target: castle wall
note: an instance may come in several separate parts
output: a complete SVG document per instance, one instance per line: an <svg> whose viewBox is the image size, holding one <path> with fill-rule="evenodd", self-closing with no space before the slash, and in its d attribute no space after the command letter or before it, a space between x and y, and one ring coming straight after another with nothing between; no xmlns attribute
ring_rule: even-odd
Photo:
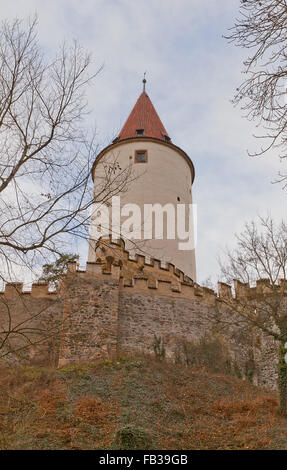
<svg viewBox="0 0 287 470"><path fill-rule="evenodd" d="M116 352L117 346L118 330L119 288L120 268L117 266L108 266L103 268L101 265L94 263L88 263L86 271L82 272L70 271L66 277L64 284L63 332L62 331L61 341L59 366L69 363L95 360L103 357L107 357Z"/></svg>
<svg viewBox="0 0 287 470"><path fill-rule="evenodd" d="M258 385L274 388L276 384L275 372L270 357L269 342L264 336L261 345L255 357L253 331L236 325L237 317L232 318L232 314L209 289L203 289L182 284L176 286L178 291L167 282L159 282L155 289L155 285L148 287L148 281L135 279L133 287L122 287L119 298L119 326L118 351L140 351L150 354L154 354L157 343L164 351L164 356L174 361L180 360L188 362L187 351L204 341L207 355L213 354L209 349L213 343L217 342L224 356L224 361L229 363L230 370L238 376L252 381ZM214 361L210 357L210 362L216 363L219 357L214 357ZM225 328L228 323L230 328Z"/></svg>
<svg viewBox="0 0 287 470"><path fill-rule="evenodd" d="M58 294L49 292L47 284L33 284L31 292L22 292L22 284L12 283L6 285L5 292L0 294L0 341L5 343L0 350L0 362L16 363L20 364L57 365L59 357L59 338L62 322L62 302ZM12 333L7 335L7 330Z"/></svg>
<svg viewBox="0 0 287 470"><path fill-rule="evenodd" d="M215 340L219 342L234 372L260 386L276 388L277 344L273 339L254 329L241 325L236 314L223 301L232 299L230 286L223 284L219 285L219 297L210 289L200 287L171 264L164 266L154 259L148 263L140 255L132 260L121 244L107 247L104 251L98 250L104 256L95 263L87 263L86 271L78 271L75 262L69 265L68 273L63 278L57 292L50 293L46 284L34 284L30 293L22 293L22 284L8 284L4 293L0 294L0 338L3 339L3 332L8 329L9 317L11 321L10 329L16 329L0 352L0 362L24 364L56 365L60 366L71 363L90 361L120 353L139 351L148 354L161 354L173 361L186 360L185 355L189 345L195 345L208 338L209 342ZM255 288L236 283L236 299L249 295L259 295L262 290L263 282Z"/></svg>
<svg viewBox="0 0 287 470"><path fill-rule="evenodd" d="M278 353L278 349L279 345L274 338L265 335L257 330L258 331L254 331L253 341L254 349L253 347L254 356L254 360L257 367L257 376L255 381L254 379L255 384L265 388L277 389L277 379Z"/></svg>
<svg viewBox="0 0 287 470"><path fill-rule="evenodd" d="M266 319L261 323L271 331L278 333L279 331L272 317L272 304L277 305L279 307L279 315L283 318L286 311L287 303L287 298L280 280L274 291L270 283L267 279L261 279L257 281L256 286L252 287L247 283L243 283L237 280L234 281L234 285L235 297L233 298L231 291L231 287L223 283L219 283L219 300L223 300L221 308L222 315L222 319L224 323L224 334L228 341L232 351L236 354L238 361L241 365L241 374L260 387L277 389L277 375L279 342L272 336L264 332L258 327L252 327L250 323L242 322L242 317L235 311L245 306L249 306L256 310ZM232 306L232 302L234 302L234 309L228 307L228 305Z"/></svg>
<svg viewBox="0 0 287 470"><path fill-rule="evenodd" d="M178 347L181 341L197 341L204 335L211 330L211 326L208 322L208 317L207 313L210 306L195 300L191 301L188 299L167 295L161 295L148 292L129 292L125 290L120 293L119 306L119 337L118 346L120 351L134 351L139 350L145 353L154 353L155 341L160 340L165 352L165 356L170 358L175 359Z"/></svg>

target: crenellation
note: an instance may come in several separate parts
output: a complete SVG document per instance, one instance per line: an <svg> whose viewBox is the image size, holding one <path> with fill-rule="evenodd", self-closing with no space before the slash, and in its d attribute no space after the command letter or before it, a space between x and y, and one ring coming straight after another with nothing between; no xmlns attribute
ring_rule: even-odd
<svg viewBox="0 0 287 470"><path fill-rule="evenodd" d="M47 282L40 282L36 283L33 283L32 286L31 292L31 296L37 298L45 297L49 295L49 283Z"/></svg>
<svg viewBox="0 0 287 470"><path fill-rule="evenodd" d="M16 299L23 296L37 298L42 299L58 293L56 289L51 292L49 283L43 282L39 282L33 283L30 290L23 290L23 283L12 282L10 283L6 283L4 290L0 292L1 297L2 296L10 299L14 298Z"/></svg>
<svg viewBox="0 0 287 470"><path fill-rule="evenodd" d="M256 281L256 294L260 295L273 292L272 291L272 287L269 279L260 279Z"/></svg>
<svg viewBox="0 0 287 470"><path fill-rule="evenodd" d="M225 283L218 283L218 294L208 287L202 287L170 263L165 264L154 258L148 265L146 256L138 255L132 261L123 243L101 246L100 242L97 248L101 255L96 262L87 262L85 269L79 269L77 262L69 263L67 274L63 276L57 291L50 291L47 283L33 283L31 291L23 292L23 283L11 283L6 285L4 293L5 302L0 303L0 317L7 303L17 309L20 318L30 313L41 311L46 302L49 309L41 321L41 325L61 321L61 328L57 327L61 332L55 343L60 342L60 346L52 346L59 365L102 357L108 357L118 351L141 349L148 353L152 352L154 334L162 337L165 345L167 357L174 357L176 345L185 340L197 341L210 330L212 323L209 319L209 315L220 309L228 308L222 300L233 300L233 288ZM234 281L235 300L243 298L257 298L258 294L269 292L270 286L266 280L260 279L254 288L239 281ZM230 345L231 349L244 370L244 356L240 356L240 348L232 338ZM37 360L48 361L47 348L40 345ZM287 287L285 282L280 281L277 289ZM242 346L245 355L245 342ZM28 354L29 360L34 356Z"/></svg>
<svg viewBox="0 0 287 470"><path fill-rule="evenodd" d="M167 263L168 270L170 274L174 274L175 267L174 264L170 263Z"/></svg>
<svg viewBox="0 0 287 470"><path fill-rule="evenodd" d="M211 300L215 301L216 297L216 293L212 290L207 288L208 289L201 288L200 286L194 287L194 285L188 284L175 279L174 280L170 279L153 278L141 274L137 274L130 278L122 278L121 284L123 288L135 288L135 290L144 290L148 292L149 289L157 290L157 295L168 295L172 297L174 293L181 294L183 298L195 299L195 297L201 297L200 301L201 300L205 301L209 304Z"/></svg>
<svg viewBox="0 0 287 470"><path fill-rule="evenodd" d="M147 282L147 287L150 289L158 289L158 280L152 279L148 279Z"/></svg>
<svg viewBox="0 0 287 470"><path fill-rule="evenodd" d="M233 297L232 294L232 288L231 286L227 284L222 282L218 282L218 293L220 298L226 299L230 299Z"/></svg>
<svg viewBox="0 0 287 470"><path fill-rule="evenodd" d="M23 283L21 282L10 282L5 285L5 288L4 293L7 298L18 296L23 293Z"/></svg>
<svg viewBox="0 0 287 470"><path fill-rule="evenodd" d="M188 285L192 285L192 286L194 285L194 281L189 277L185 275L184 274L183 283L184 283Z"/></svg>
<svg viewBox="0 0 287 470"><path fill-rule="evenodd" d="M115 279L119 280L121 271L121 266L117 265L111 265L110 274L113 279Z"/></svg>
<svg viewBox="0 0 287 470"><path fill-rule="evenodd" d="M145 256L145 266L152 267L153 267L152 260L153 259L149 256Z"/></svg>
<svg viewBox="0 0 287 470"><path fill-rule="evenodd" d="M204 293L203 289L202 288L202 287L195 283L194 286L194 295L199 297L203 297Z"/></svg>
<svg viewBox="0 0 287 470"><path fill-rule="evenodd" d="M137 255L137 262L139 266L141 266L145 265L146 258L144 257L146 256L141 255Z"/></svg>
<svg viewBox="0 0 287 470"><path fill-rule="evenodd" d="M179 269L175 267L174 270L175 277L176 276L180 278L182 273L182 276L183 274ZM182 277L183 280L183 276Z"/></svg>
<svg viewBox="0 0 287 470"><path fill-rule="evenodd" d="M238 280L234 280L234 285L235 295L236 299L247 298L250 296L250 287L249 283L242 283L242 282Z"/></svg>
<svg viewBox="0 0 287 470"><path fill-rule="evenodd" d="M134 287L134 278L122 278L122 286L125 287Z"/></svg>
<svg viewBox="0 0 287 470"><path fill-rule="evenodd" d="M177 282L173 282L172 284L171 282L171 288L172 292L182 293L181 292L181 283L179 282L175 283Z"/></svg>
<svg viewBox="0 0 287 470"><path fill-rule="evenodd" d="M138 255L133 253L130 253L129 251L128 256L128 260L130 261L137 262L138 258Z"/></svg>
<svg viewBox="0 0 287 470"><path fill-rule="evenodd" d="M87 262L86 265L86 272L89 274L96 275L100 275L102 272L102 263L100 262Z"/></svg>
<svg viewBox="0 0 287 470"><path fill-rule="evenodd" d="M167 262L166 261L162 261L161 259L160 265L160 269L165 271L169 271L169 267Z"/></svg>
<svg viewBox="0 0 287 470"><path fill-rule="evenodd" d="M151 259L152 265L155 269L160 269L161 263L161 261L157 259L153 258Z"/></svg>

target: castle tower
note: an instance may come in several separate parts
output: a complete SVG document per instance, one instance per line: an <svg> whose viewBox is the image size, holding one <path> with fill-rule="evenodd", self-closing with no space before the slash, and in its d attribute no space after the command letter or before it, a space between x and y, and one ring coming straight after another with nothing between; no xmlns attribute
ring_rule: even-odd
<svg viewBox="0 0 287 470"><path fill-rule="evenodd" d="M179 217L179 210L185 210L184 215L187 230L193 234L193 226L188 228L190 216L189 207L192 203L192 184L194 180L194 165L186 153L172 142L153 105L145 89L145 78L143 90L117 138L99 153L95 161L92 172L95 189L96 200L98 205L92 216L90 243L88 260L92 262L96 261L96 243L97 237L103 228L101 202L105 202L111 209L111 195L120 196L120 203L121 207L127 204L124 215L118 216L122 224L135 209L135 204L141 209L141 221L136 228L134 223L130 230L135 230L141 236L132 240L128 240L124 237L127 249L131 252L143 254L164 261L172 263L192 279L196 281L195 251L194 242L192 248L179 249L179 245L184 238L178 235L177 225ZM160 240L160 231L156 234L156 224L160 222L158 214L155 217L150 205L164 205L163 216L163 236ZM110 226L112 222L110 213L109 218L109 225L112 238L119 238L115 235L118 230L112 230ZM152 233L147 229L149 216L149 222L153 219ZM176 217L174 228L171 220L173 209ZM172 239L173 228L176 236Z"/></svg>

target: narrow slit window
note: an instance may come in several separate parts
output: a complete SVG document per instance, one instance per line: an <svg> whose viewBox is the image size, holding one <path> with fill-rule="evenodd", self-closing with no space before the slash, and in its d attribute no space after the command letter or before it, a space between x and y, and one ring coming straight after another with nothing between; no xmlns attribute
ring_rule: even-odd
<svg viewBox="0 0 287 470"><path fill-rule="evenodd" d="M147 151L145 150L139 150L135 152L135 163L143 163L147 162Z"/></svg>
<svg viewBox="0 0 287 470"><path fill-rule="evenodd" d="M136 135L141 136L141 135L145 135L145 129L136 129Z"/></svg>

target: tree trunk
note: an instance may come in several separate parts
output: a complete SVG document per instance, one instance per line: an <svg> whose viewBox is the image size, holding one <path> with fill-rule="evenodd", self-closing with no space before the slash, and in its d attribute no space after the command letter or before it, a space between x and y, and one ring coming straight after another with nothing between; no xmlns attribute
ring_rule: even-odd
<svg viewBox="0 0 287 470"><path fill-rule="evenodd" d="M287 363L285 359L286 353L287 352L285 346L287 339L283 338L285 339L280 343L279 350L278 376L278 383L279 393L280 399L279 414L283 416L287 416ZM284 337L287 336L285 332Z"/></svg>

